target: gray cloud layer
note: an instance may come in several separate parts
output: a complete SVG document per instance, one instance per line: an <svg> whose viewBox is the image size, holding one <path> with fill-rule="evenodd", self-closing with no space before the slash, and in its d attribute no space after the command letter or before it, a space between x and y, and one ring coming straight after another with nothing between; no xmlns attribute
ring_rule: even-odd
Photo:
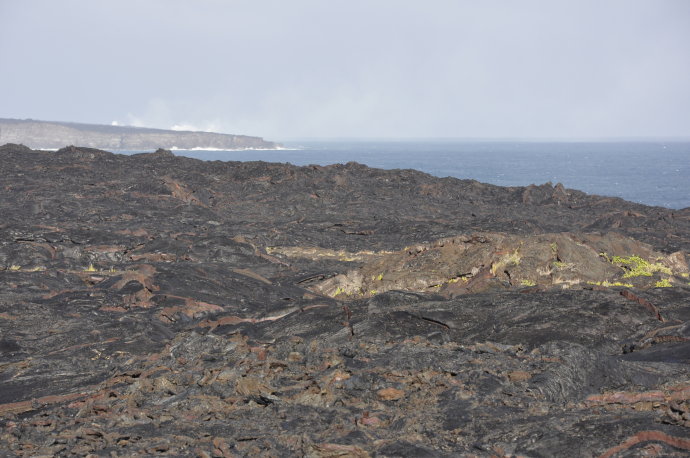
<svg viewBox="0 0 690 458"><path fill-rule="evenodd" d="M168 128L174 125L259 135L274 139L293 137L547 137L690 136L690 2L683 0L474 1L336 0L195 0L103 0L0 0L0 83L3 89L0 116L105 123L137 124Z"/></svg>

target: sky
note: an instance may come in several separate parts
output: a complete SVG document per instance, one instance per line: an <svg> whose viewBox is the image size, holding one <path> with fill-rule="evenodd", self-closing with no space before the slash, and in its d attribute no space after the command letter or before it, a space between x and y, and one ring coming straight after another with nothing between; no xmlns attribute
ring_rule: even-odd
<svg viewBox="0 0 690 458"><path fill-rule="evenodd" d="M478 138L493 139L690 138L690 0L425 0L0 0L0 117L201 130L260 136L277 141L302 138Z"/></svg>

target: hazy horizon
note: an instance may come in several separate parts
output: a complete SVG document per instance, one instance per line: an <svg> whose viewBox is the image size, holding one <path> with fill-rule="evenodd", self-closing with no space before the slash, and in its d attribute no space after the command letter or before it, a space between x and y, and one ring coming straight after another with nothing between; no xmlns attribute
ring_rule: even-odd
<svg viewBox="0 0 690 458"><path fill-rule="evenodd" d="M640 143L651 142L679 142L686 143L690 142L690 136L684 137L582 137L565 137L441 137L361 137L353 136L351 137L290 137L270 140L281 142L411 142L489 142L500 143L504 142L543 143L584 143L591 142L595 143L622 142ZM107 126L140 129L157 129L180 132L196 132L219 133L232 135L234 133L205 130L190 130L163 128L148 126L140 126L120 124L92 124L96 126ZM27 118L22 119L16 118L0 118L0 120L5 119L63 124L88 125L93 123Z"/></svg>
<svg viewBox="0 0 690 458"><path fill-rule="evenodd" d="M0 117L83 123L128 125L153 128L195 130L257 136L273 141L463 139L471 141L690 141L690 2L682 0L526 1L517 3L495 0L481 2L438 0L428 3L397 1L240 0L229 2L217 0L152 0L146 1L30 0L0 2L0 83L5 89Z"/></svg>

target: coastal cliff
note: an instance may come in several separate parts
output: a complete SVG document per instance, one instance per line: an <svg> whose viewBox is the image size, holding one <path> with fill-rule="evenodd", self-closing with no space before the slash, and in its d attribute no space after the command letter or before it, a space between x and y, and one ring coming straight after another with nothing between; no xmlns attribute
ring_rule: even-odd
<svg viewBox="0 0 690 458"><path fill-rule="evenodd" d="M30 120L0 119L0 144L9 143L23 144L32 148L55 149L74 144L86 147L114 150L154 150L158 148L181 149L208 148L213 149L277 149L280 145L257 137L206 132L168 130L123 126L116 126Z"/></svg>

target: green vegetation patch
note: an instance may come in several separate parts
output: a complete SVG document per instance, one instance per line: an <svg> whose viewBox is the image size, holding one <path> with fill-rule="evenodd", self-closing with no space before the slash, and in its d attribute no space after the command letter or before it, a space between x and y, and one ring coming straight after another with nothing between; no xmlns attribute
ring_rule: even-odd
<svg viewBox="0 0 690 458"><path fill-rule="evenodd" d="M661 273L669 275L672 275L671 269L660 263L652 263L636 255L627 257L613 256L610 260L611 263L624 269L626 272L623 276L623 278L629 278L643 276L651 276L655 273Z"/></svg>
<svg viewBox="0 0 690 458"><path fill-rule="evenodd" d="M673 286L669 280L667 279L663 279L659 281L658 280L655 284L655 287L659 288L662 287L671 287Z"/></svg>
<svg viewBox="0 0 690 458"><path fill-rule="evenodd" d="M594 282L596 281L588 281L587 284L599 286L610 287L623 287L632 288L633 286L632 284L619 282L600 281Z"/></svg>

